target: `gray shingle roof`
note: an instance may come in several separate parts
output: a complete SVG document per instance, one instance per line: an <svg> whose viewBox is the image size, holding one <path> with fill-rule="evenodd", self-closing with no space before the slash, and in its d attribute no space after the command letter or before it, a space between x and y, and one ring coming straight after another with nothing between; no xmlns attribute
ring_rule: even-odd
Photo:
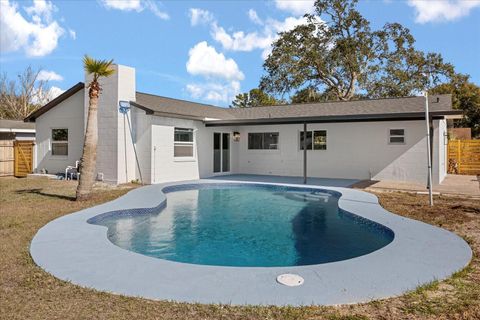
<svg viewBox="0 0 480 320"><path fill-rule="evenodd" d="M154 112L178 115L189 116L202 119L206 118L217 119L231 119L234 117L229 113L229 109L218 107L211 105L198 103L166 97L149 94L138 92L136 92L136 100L134 104L145 108Z"/></svg>
<svg viewBox="0 0 480 320"><path fill-rule="evenodd" d="M34 130L35 128L35 124L33 123L27 123L23 121L19 120L2 120L4 119L0 120L0 129L8 129L12 131L19 130L26 130L24 129L30 130Z"/></svg>
<svg viewBox="0 0 480 320"><path fill-rule="evenodd" d="M424 97L411 97L382 99L360 100L344 102L331 102L245 108L223 108L215 106L149 94L136 91L136 101L131 101L132 105L139 107L148 113L176 117L203 120L208 124L233 123L260 121L267 122L276 119L292 121L309 120L306 118L328 118L332 121L336 121L341 117L349 118L350 120L371 118L372 119L393 118L408 114L411 118L413 113L419 116L424 112L425 102ZM84 88L84 84L80 82L61 95L27 117L24 121L34 122L37 117L48 111L80 90ZM439 114L460 113L459 111L452 111L450 94L436 95L430 97L430 112Z"/></svg>
<svg viewBox="0 0 480 320"><path fill-rule="evenodd" d="M345 102L334 102L312 103L263 107L241 108L223 108L214 106L158 96L137 92L135 105L153 113L176 115L201 119L207 119L207 122L213 122L217 120L224 121L258 120L265 119L285 119L315 117L333 117L338 116L363 117L371 115L386 115L393 116L403 114L424 113L425 101L424 97L414 97L379 99L349 101ZM450 94L430 96L430 111L436 113L448 113L452 111Z"/></svg>
<svg viewBox="0 0 480 320"><path fill-rule="evenodd" d="M327 116L345 116L364 115L406 113L424 112L425 108L425 97L407 97L405 98L395 98L381 99L361 100L341 102L308 103L304 104L287 105L268 107L243 108L229 109L230 113L237 119L253 119L276 118L310 117ZM451 95L430 96L429 102L430 112L451 111Z"/></svg>

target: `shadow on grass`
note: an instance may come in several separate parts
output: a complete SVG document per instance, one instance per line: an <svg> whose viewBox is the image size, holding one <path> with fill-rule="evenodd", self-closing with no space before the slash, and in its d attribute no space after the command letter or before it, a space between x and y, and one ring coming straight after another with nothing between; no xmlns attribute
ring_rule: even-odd
<svg viewBox="0 0 480 320"><path fill-rule="evenodd" d="M18 194L35 194L48 197L54 198L71 201L75 201L77 199L73 196L69 196L57 194L42 192L42 189L40 188L37 188L33 189L25 189L14 191Z"/></svg>

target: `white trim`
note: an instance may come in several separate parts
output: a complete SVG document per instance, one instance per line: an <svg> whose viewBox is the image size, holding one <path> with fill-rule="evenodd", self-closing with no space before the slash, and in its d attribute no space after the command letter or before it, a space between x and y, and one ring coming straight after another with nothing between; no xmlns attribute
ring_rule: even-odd
<svg viewBox="0 0 480 320"><path fill-rule="evenodd" d="M6 128L0 128L0 132L4 132L21 133L34 133L37 131L34 129L24 129Z"/></svg>

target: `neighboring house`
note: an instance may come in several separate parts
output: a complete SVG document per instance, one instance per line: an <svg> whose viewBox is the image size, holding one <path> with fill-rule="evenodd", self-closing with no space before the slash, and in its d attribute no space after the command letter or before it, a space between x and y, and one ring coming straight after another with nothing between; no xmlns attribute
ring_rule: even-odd
<svg viewBox="0 0 480 320"><path fill-rule="evenodd" d="M6 120L0 119L0 176L18 175L19 173L23 176L32 171L32 162L35 162L34 157L35 156L32 145L35 140L35 124L16 120ZM22 148L23 153L20 158L15 150L17 148Z"/></svg>
<svg viewBox="0 0 480 320"><path fill-rule="evenodd" d="M0 119L0 140L35 140L35 123L27 123L23 121L15 120L8 120Z"/></svg>
<svg viewBox="0 0 480 320"><path fill-rule="evenodd" d="M159 183L169 181L195 179L230 173L302 176L304 168L304 151L302 150L305 124L307 141L307 176L314 177L410 181L427 182L425 97L415 97L306 104L236 109L229 109L142 93L136 91L135 69L117 64L114 76L102 80L103 88L98 110L98 132L97 167L98 177L110 183L122 183L140 178L127 121L118 110L119 101L130 101L131 109L129 113L141 174L145 183ZM37 124L37 170L44 168L51 172L63 172L66 166L72 165L81 158L88 103L88 93L83 83L79 83L25 119ZM446 119L459 114L451 109L451 95L430 96L432 136L433 182L440 183L446 175Z"/></svg>

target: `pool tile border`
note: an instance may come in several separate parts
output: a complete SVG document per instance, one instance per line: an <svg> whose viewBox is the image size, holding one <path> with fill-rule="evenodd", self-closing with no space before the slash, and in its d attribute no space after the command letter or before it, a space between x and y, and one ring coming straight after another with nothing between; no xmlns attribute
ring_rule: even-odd
<svg viewBox="0 0 480 320"><path fill-rule="evenodd" d="M206 179L153 185L136 189L113 201L58 218L41 228L32 240L30 252L36 264L56 277L81 286L114 293L151 299L206 303L217 303L239 305L333 305L355 303L396 296L429 282L443 279L466 266L472 258L472 251L465 241L453 233L431 225L390 213L381 207L376 196L362 191L338 187L308 186L303 185ZM114 214L141 214L160 209L165 203L165 192L183 188L190 184L215 184L220 186L228 183L269 185L330 191L341 194L338 204L341 209L389 228L395 233L394 240L385 247L366 255L347 260L316 265L288 267L227 267L186 264L149 257L120 248L108 240L106 227L86 223L91 219L97 219ZM285 287L276 283L276 276L285 273L297 273L305 279L305 283L298 287Z"/></svg>

